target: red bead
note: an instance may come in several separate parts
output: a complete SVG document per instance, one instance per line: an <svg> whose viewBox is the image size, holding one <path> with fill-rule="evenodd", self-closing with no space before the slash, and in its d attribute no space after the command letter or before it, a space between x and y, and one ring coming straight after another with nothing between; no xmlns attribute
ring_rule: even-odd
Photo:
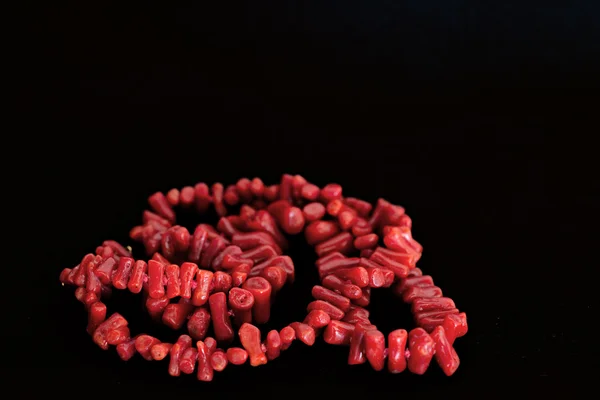
<svg viewBox="0 0 600 400"><path fill-rule="evenodd" d="M182 355L187 349L191 347L192 343L192 339L187 335L181 335L176 342L172 347L170 351L170 359L169 364L168 371L171 376L180 376L180 366L179 368L180 360Z"/></svg>
<svg viewBox="0 0 600 400"><path fill-rule="evenodd" d="M227 293L232 286L232 278L230 274L220 271L216 271L213 276L213 292L223 292Z"/></svg>
<svg viewBox="0 0 600 400"><path fill-rule="evenodd" d="M123 256L119 261L118 267L112 279L113 286L117 289L126 289L132 273L135 262L133 258ZM104 282L103 282L105 284L109 284Z"/></svg>
<svg viewBox="0 0 600 400"><path fill-rule="evenodd" d="M124 343L122 343L116 346L116 351L119 356L123 361L127 361L132 358L135 354L136 353L135 344L137 337L133 338L128 341Z"/></svg>
<svg viewBox="0 0 600 400"><path fill-rule="evenodd" d="M192 295L192 304L195 306L202 306L208 301L210 289L213 279L213 274L211 271L203 270L198 270L196 277L196 282L197 286Z"/></svg>
<svg viewBox="0 0 600 400"><path fill-rule="evenodd" d="M332 183L325 186L321 189L320 193L320 197L322 201L329 202L334 200L339 199L342 197L342 187L338 184L336 184Z"/></svg>
<svg viewBox="0 0 600 400"><path fill-rule="evenodd" d="M166 267L167 287L167 293L166 291L167 298L171 299L180 295L180 288L181 284L180 279L180 270L178 266L174 264L171 264Z"/></svg>
<svg viewBox="0 0 600 400"><path fill-rule="evenodd" d="M296 334L294 329L289 326L282 328L279 333L281 341L281 349L282 351L288 349L291 344L296 338Z"/></svg>
<svg viewBox="0 0 600 400"><path fill-rule="evenodd" d="M172 207L177 206L179 205L180 199L180 193L178 189L172 189L167 193L166 197L168 202Z"/></svg>
<svg viewBox="0 0 600 400"><path fill-rule="evenodd" d="M216 339L220 342L228 342L232 340L234 335L233 328L232 328L227 306L227 295L222 292L212 294L209 298L209 303L211 316Z"/></svg>
<svg viewBox="0 0 600 400"><path fill-rule="evenodd" d="M329 314L322 310L316 310L316 309L309 312L304 321L308 325L316 329L324 327L328 325L331 320Z"/></svg>
<svg viewBox="0 0 600 400"><path fill-rule="evenodd" d="M372 233L371 234L367 234L362 236L357 237L354 241L354 247L359 250L367 249L372 248L376 246L378 241L378 237L376 234Z"/></svg>
<svg viewBox="0 0 600 400"><path fill-rule="evenodd" d="M305 344L311 346L314 344L316 337L314 328L306 324L298 322L291 323L289 326L294 329L297 338Z"/></svg>
<svg viewBox="0 0 600 400"><path fill-rule="evenodd" d="M245 363L247 361L248 357L248 353L244 349L237 347L233 347L228 349L227 350L226 354L227 356L228 362L234 365L241 365Z"/></svg>
<svg viewBox="0 0 600 400"><path fill-rule="evenodd" d="M269 361L277 358L280 354L281 343L281 339L279 334L277 330L272 330L267 334L266 345L266 354Z"/></svg>
<svg viewBox="0 0 600 400"><path fill-rule="evenodd" d="M102 284L107 285L111 283L111 279L113 279L112 275L114 270L117 265L116 259L112 258L108 258L101 263L95 271L96 275ZM127 259L133 261L133 260L124 257L120 259L120 263L127 263Z"/></svg>
<svg viewBox="0 0 600 400"><path fill-rule="evenodd" d="M380 371L384 368L385 364L385 359L384 355L385 349L385 337L380 331L376 330L370 330L365 333L364 343L365 341L365 349L366 357L372 367L376 371Z"/></svg>
<svg viewBox="0 0 600 400"><path fill-rule="evenodd" d="M190 317L187 323L188 332L191 337L195 340L203 340L207 333L210 326L211 321L211 317L209 311L205 308L199 306L193 313Z"/></svg>
<svg viewBox="0 0 600 400"><path fill-rule="evenodd" d="M408 369L413 373L420 375L424 374L428 367L435 351L435 342L423 328L416 328L410 331L408 338L410 356L408 359Z"/></svg>
<svg viewBox="0 0 600 400"><path fill-rule="evenodd" d="M136 350L142 357L148 361L152 361L151 349L155 344L160 344L160 340L151 336L147 335L141 335L136 338L135 345Z"/></svg>
<svg viewBox="0 0 600 400"><path fill-rule="evenodd" d="M212 381L214 373L213 368L211 362L211 352L205 342L199 341L197 343L197 350L198 366L197 379L201 381Z"/></svg>
<svg viewBox="0 0 600 400"><path fill-rule="evenodd" d="M229 298L229 305L233 311L234 317L234 322L236 326L240 326L244 323L248 323L252 322L252 309L254 305L254 297L251 291L239 288L232 288L229 292L228 296Z"/></svg>
<svg viewBox="0 0 600 400"><path fill-rule="evenodd" d="M350 345L351 336L354 331L355 327L354 325L346 322L331 320L325 329L323 333L323 337L325 342L330 344L337 345Z"/></svg>
<svg viewBox="0 0 600 400"><path fill-rule="evenodd" d="M228 360L226 354L222 351L217 350L211 355L210 362L212 367L214 371L220 372L224 370L228 364Z"/></svg>
<svg viewBox="0 0 600 400"><path fill-rule="evenodd" d="M345 315L343 311L337 307L328 302L321 300L316 300L312 302L307 306L307 311L317 310L321 310L329 314L332 320L341 320Z"/></svg>
<svg viewBox="0 0 600 400"><path fill-rule="evenodd" d="M175 215L172 209L165 196L161 192L157 192L149 197L148 201L153 210L162 217L171 222L171 223L175 221Z"/></svg>
<svg viewBox="0 0 600 400"><path fill-rule="evenodd" d="M348 365L357 365L362 364L366 362L365 351L365 347L364 338L366 331L365 327L361 324L357 324L351 336L349 353L348 360Z"/></svg>
<svg viewBox="0 0 600 400"><path fill-rule="evenodd" d="M164 310L162 314L162 320L164 324L172 329L177 330L181 328L186 321L188 316L193 312L194 306L190 303L188 299L181 298L178 303L172 303L167 305Z"/></svg>
<svg viewBox="0 0 600 400"><path fill-rule="evenodd" d="M185 350L182 354L179 363L179 367L181 371L185 374L192 374L196 368L196 364L198 360L198 352L196 348L190 347Z"/></svg>
<svg viewBox="0 0 600 400"><path fill-rule="evenodd" d="M131 292L136 294L140 292L142 288L143 280L144 275L147 269L147 264L142 260L137 260L134 265L131 276L128 283L127 287Z"/></svg>
<svg viewBox="0 0 600 400"><path fill-rule="evenodd" d="M328 302L338 308L344 312L348 311L350 307L350 299L349 299L326 288L321 286L315 285L312 289L312 296L317 300L322 300Z"/></svg>
<svg viewBox="0 0 600 400"><path fill-rule="evenodd" d="M369 284L369 275L366 269L362 267L352 267L350 268L344 268L338 269L332 272L332 274L340 278L340 279L349 281L353 284L361 288L366 288Z"/></svg>
<svg viewBox="0 0 600 400"><path fill-rule="evenodd" d="M106 339L109 345L118 345L126 342L130 340L130 332L129 327L125 326L109 331L106 336Z"/></svg>
<svg viewBox="0 0 600 400"><path fill-rule="evenodd" d="M433 286L413 286L404 291L402 295L403 301L407 303L410 303L417 298L442 297L443 295L442 291L439 287Z"/></svg>
<svg viewBox="0 0 600 400"><path fill-rule="evenodd" d="M242 288L248 290L254 296L254 304L252 312L253 314L254 320L257 324L261 324L265 323L269 320L271 303L270 304L271 293L272 289L270 283L265 279L261 277L253 277L246 280L242 286Z"/></svg>
<svg viewBox="0 0 600 400"><path fill-rule="evenodd" d="M343 256L340 258L331 259L325 262L321 262L317 267L319 274L320 278L322 279L329 274L333 272L342 268L349 267L353 267L359 265L360 259L356 257L347 258Z"/></svg>
<svg viewBox="0 0 600 400"><path fill-rule="evenodd" d="M460 313L456 315L452 314L446 315L443 321L442 325L446 333L446 336L450 344L453 344L455 339L464 335L467 333L468 329L465 313Z"/></svg>
<svg viewBox="0 0 600 400"><path fill-rule="evenodd" d="M165 266L161 263L154 260L149 260L148 265L148 274L149 296L155 299L160 298L165 295L163 280Z"/></svg>
<svg viewBox="0 0 600 400"><path fill-rule="evenodd" d="M402 372L406 369L407 363L405 353L408 336L407 330L402 329L391 331L388 337L388 371L392 373L398 373Z"/></svg>
<svg viewBox="0 0 600 400"><path fill-rule="evenodd" d="M243 250L248 250L252 249L261 245L268 245L272 247L276 250L277 254L282 254L282 251L275 241L272 236L267 233L263 232L253 232L249 233L238 233L232 236L232 244L233 244L239 247Z"/></svg>
<svg viewBox="0 0 600 400"><path fill-rule="evenodd" d="M100 324L105 321L107 310L107 308L105 304L101 302L96 302L89 307L88 321L87 332L92 335Z"/></svg>
<svg viewBox="0 0 600 400"><path fill-rule="evenodd" d="M438 325L431 334L431 338L435 341L435 357L438 364L447 376L452 376L459 366L460 362L459 358L455 350L449 342L443 327Z"/></svg>
<svg viewBox="0 0 600 400"><path fill-rule="evenodd" d="M322 219L326 212L326 208L320 203L314 202L308 204L304 206L302 210L304 215L305 221L310 222L316 221Z"/></svg>
<svg viewBox="0 0 600 400"><path fill-rule="evenodd" d="M344 317L342 321L354 324L359 323L370 324L369 319L369 315L370 315L369 311L361 307L354 306L355 308L347 312Z"/></svg>
<svg viewBox="0 0 600 400"><path fill-rule="evenodd" d="M327 288L333 290L340 292L344 296L350 299L356 299L361 297L362 293L361 288L353 284L348 283L340 278L333 275L329 275L322 279L322 285Z"/></svg>
<svg viewBox="0 0 600 400"><path fill-rule="evenodd" d="M165 295L162 298L156 299L148 297L146 301L146 307L152 319L156 321L160 321L163 313L165 309L169 304L169 300Z"/></svg>
<svg viewBox="0 0 600 400"><path fill-rule="evenodd" d="M307 183L301 188L301 197L305 199L310 201L314 201L318 199L320 194L320 190L319 187L313 184Z"/></svg>
<svg viewBox="0 0 600 400"><path fill-rule="evenodd" d="M250 360L250 365L254 367L267 363L267 358L261 347L260 335L260 330L254 326L248 323L244 323L239 330L239 336L242 345L247 352Z"/></svg>
<svg viewBox="0 0 600 400"><path fill-rule="evenodd" d="M169 352L173 345L169 343L161 343L153 346L152 345L151 351L151 355L153 360L158 361L163 360L169 353Z"/></svg>
<svg viewBox="0 0 600 400"><path fill-rule="evenodd" d="M331 221L316 220L318 221L311 222L306 228L304 233L306 241L310 246L315 245L324 242L338 234L340 230L337 224Z"/></svg>
<svg viewBox="0 0 600 400"><path fill-rule="evenodd" d="M315 248L316 253L320 258L332 252L339 252L343 254L349 253L353 247L353 238L351 234L347 232L342 232L319 244Z"/></svg>
<svg viewBox="0 0 600 400"><path fill-rule="evenodd" d="M287 278L287 274L282 266L274 265L265 268L261 271L260 275L268 281L271 285L273 292L277 292L282 289L282 288L286 282Z"/></svg>
<svg viewBox="0 0 600 400"><path fill-rule="evenodd" d="M127 326L127 322L119 313L114 313L106 320L99 325L95 330L92 336L95 343L104 350L108 350L108 342L106 337L109 331L117 329L123 327Z"/></svg>
<svg viewBox="0 0 600 400"><path fill-rule="evenodd" d="M184 207L188 207L195 203L195 190L192 186L187 186L183 188L182 189L179 196L179 203ZM167 196L168 198L168 193Z"/></svg>
<svg viewBox="0 0 600 400"><path fill-rule="evenodd" d="M347 206L351 207L362 217L367 217L370 212L371 212L372 206L371 204L363 200L351 197L348 197L343 200Z"/></svg>
<svg viewBox="0 0 600 400"><path fill-rule="evenodd" d="M188 252L188 257L191 262L198 263L200 259L203 247L208 235L208 232L198 226L195 230L190 242L190 246Z"/></svg>

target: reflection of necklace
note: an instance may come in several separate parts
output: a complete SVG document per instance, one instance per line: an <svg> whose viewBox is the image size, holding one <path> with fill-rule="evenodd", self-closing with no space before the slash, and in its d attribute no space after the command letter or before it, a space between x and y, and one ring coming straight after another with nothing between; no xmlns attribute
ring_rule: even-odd
<svg viewBox="0 0 600 400"><path fill-rule="evenodd" d="M434 356L446 375L452 375L458 367L459 359L453 347L454 340L467 332L466 313L460 313L451 299L442 297L442 291L415 266L422 253L422 246L411 237L411 221L402 208L379 198L373 213L371 204L355 198L343 198L341 185L330 184L321 189L299 176L284 175L280 184L265 187L260 179L243 179L225 189L219 182L209 187L203 183L150 196L149 203L153 211L144 211L143 225L131 229L130 238L143 244L152 259L147 262L131 258L131 251L114 241L106 241L92 254L86 255L77 267L61 271L60 282L77 286L75 294L89 311L88 332L103 350L114 344L120 357L128 361L136 352L148 360L161 360L170 354L169 375L196 372L199 380L211 381L214 370L221 371L229 364L242 365L249 359L250 366L258 366L276 358L297 339L310 346L321 332L326 343L350 346L348 363L352 365L368 361L375 370L383 370L386 357L388 370L394 374L407 369L416 374L424 374ZM315 263L322 283L311 290L315 300L307 306L308 314L303 322L295 322L279 331L271 330L262 344L260 330L252 324L264 324L269 320L272 301L285 284L294 282L295 270L291 257L282 255L289 245L284 233L292 235L304 232L308 244L313 245L319 258ZM113 288L143 294L148 312L153 318L178 331L187 322L188 334L181 335L175 344L163 343L151 336L142 334L132 338L126 319L116 312L106 319L106 305L100 300L109 296ZM368 320L371 289L393 286L394 293L410 304L418 327L409 332L399 329L389 333L387 349L384 335ZM216 228L206 224L198 224L193 234L175 223L174 207L195 208L202 214L212 205L220 218ZM232 325L237 327L241 347L231 347L225 352L216 345L229 345L236 338ZM239 215L226 216L228 207L241 204ZM207 337L211 321L215 338Z"/></svg>

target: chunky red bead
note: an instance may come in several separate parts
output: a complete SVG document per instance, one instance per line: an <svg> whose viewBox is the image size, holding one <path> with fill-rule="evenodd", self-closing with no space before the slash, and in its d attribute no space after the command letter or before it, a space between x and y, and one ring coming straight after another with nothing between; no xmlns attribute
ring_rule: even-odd
<svg viewBox="0 0 600 400"><path fill-rule="evenodd" d="M310 245L315 245L323 242L335 236L340 230L335 222L329 221L316 220L312 222L307 226L305 230L305 234L306 242Z"/></svg>
<svg viewBox="0 0 600 400"><path fill-rule="evenodd" d="M199 341L197 343L197 354L198 364L197 379L201 381L212 381L214 374L211 359L212 352L206 344L205 342Z"/></svg>
<svg viewBox="0 0 600 400"><path fill-rule="evenodd" d="M308 223L319 220L323 218L326 212L326 208L322 204L317 202L313 202L308 204L304 206L303 211L302 209L304 215L305 221L310 222Z"/></svg>
<svg viewBox="0 0 600 400"><path fill-rule="evenodd" d="M333 270L333 274L341 279L348 281L357 286L361 288L366 288L369 284L369 276L368 272L365 268L361 267L352 267L350 268L341 268L334 271Z"/></svg>
<svg viewBox="0 0 600 400"><path fill-rule="evenodd" d="M445 331L442 326L437 326L431 334L431 338L435 341L435 357L437 362L447 376L453 375L459 366L460 362L459 358L451 343L447 339Z"/></svg>
<svg viewBox="0 0 600 400"><path fill-rule="evenodd" d="M240 365L244 364L247 360L248 359L248 355L247 351L241 348L236 347L232 347L228 349L227 350L226 354L227 356L228 362L234 365Z"/></svg>
<svg viewBox="0 0 600 400"><path fill-rule="evenodd" d="M164 310L162 314L162 320L165 325L175 330L179 329L183 326L187 319L189 315L193 311L194 307L188 299L181 298L178 303L172 303L167 305Z"/></svg>
<svg viewBox="0 0 600 400"><path fill-rule="evenodd" d="M160 340L151 336L147 335L141 335L136 338L135 342L135 346L136 350L142 357L148 361L152 360L151 348L156 344L160 344Z"/></svg>
<svg viewBox="0 0 600 400"><path fill-rule="evenodd" d="M356 257L347 258L342 256L342 258L337 258L322 262L317 268L321 279L339 269L344 268L353 267L359 265L360 259Z"/></svg>
<svg viewBox="0 0 600 400"><path fill-rule="evenodd" d="M259 275L265 278L270 284L273 292L277 292L282 289L286 282L287 278L287 274L283 267L277 265L273 265L263 269Z"/></svg>
<svg viewBox="0 0 600 400"><path fill-rule="evenodd" d="M118 313L114 313L106 320L98 325L94 332L92 336L95 343L104 350L107 350L109 346L107 339L107 334L111 331L128 325L127 321Z"/></svg>
<svg viewBox="0 0 600 400"><path fill-rule="evenodd" d="M312 294L315 299L325 301L333 305L338 308L342 311L345 312L349 310L351 304L349 299L326 288L321 286L315 285L312 290Z"/></svg>
<svg viewBox="0 0 600 400"><path fill-rule="evenodd" d="M339 252L343 254L347 254L352 250L353 246L353 239L352 235L348 232L343 232L336 235L325 241L318 244L315 248L316 253L320 258L332 252Z"/></svg>
<svg viewBox="0 0 600 400"><path fill-rule="evenodd" d="M446 336L450 344L453 344L455 339L459 337L463 336L467 333L468 329L465 313L460 313L456 315L452 314L446 315L442 323L442 325L446 333Z"/></svg>
<svg viewBox="0 0 600 400"><path fill-rule="evenodd" d="M327 275L322 281L323 286L329 289L336 291L340 293L344 296L350 299L356 299L361 297L362 293L361 288L353 284L347 282L336 276L332 275Z"/></svg>
<svg viewBox="0 0 600 400"><path fill-rule="evenodd" d="M229 292L229 306L232 310L234 315L234 322L236 326L240 326L243 324L252 322L252 309L255 301L252 292L241 288L232 288Z"/></svg>
<svg viewBox="0 0 600 400"><path fill-rule="evenodd" d="M168 371L171 376L180 376L180 361L183 354L186 350L192 346L192 339L187 335L181 335L176 342L170 349L170 359L169 364Z"/></svg>
<svg viewBox="0 0 600 400"><path fill-rule="evenodd" d="M182 354L180 359L179 366L180 370L185 374L191 374L194 372L198 358L198 352L196 348L190 347L185 350Z"/></svg>
<svg viewBox="0 0 600 400"><path fill-rule="evenodd" d="M87 331L89 334L93 334L98 326L105 321L106 317L107 309L105 304L101 302L96 302L90 306L89 310Z"/></svg>
<svg viewBox="0 0 600 400"><path fill-rule="evenodd" d="M254 326L248 323L244 323L239 330L239 335L241 343L245 350L247 351L251 366L255 367L267 363L267 358L261 347L260 336L261 338L260 330Z"/></svg>
<svg viewBox="0 0 600 400"><path fill-rule="evenodd" d="M366 357L373 369L377 371L381 371L385 365L385 339L384 334L377 330L368 330L365 334L364 342Z"/></svg>
<svg viewBox="0 0 600 400"><path fill-rule="evenodd" d="M261 277L253 277L246 280L242 286L243 289L245 289L251 293L254 299L254 305L252 311L254 320L257 324L261 324L265 323L269 320L271 304L270 300L272 291L270 283L265 279Z"/></svg>
<svg viewBox="0 0 600 400"><path fill-rule="evenodd" d="M331 318L327 312L320 310L315 309L309 312L304 321L308 325L316 329L322 328L328 325L331 320Z"/></svg>
<svg viewBox="0 0 600 400"><path fill-rule="evenodd" d="M210 359L211 365L214 371L220 372L224 370L228 364L228 360L226 355L224 351L217 350L212 354Z"/></svg>
<svg viewBox="0 0 600 400"><path fill-rule="evenodd" d="M120 344L116 346L116 351L119 356L123 361L127 361L133 357L135 355L136 351L135 346L135 342L137 338L133 338L128 341Z"/></svg>
<svg viewBox="0 0 600 400"><path fill-rule="evenodd" d="M118 345L127 342L130 338L130 332L129 327L125 326L109 331L106 336L106 339L109 345Z"/></svg>
<svg viewBox="0 0 600 400"><path fill-rule="evenodd" d="M311 346L314 344L316 337L314 328L305 323L295 322L289 325L294 330L296 334L296 338L297 338L305 344Z"/></svg>
<svg viewBox="0 0 600 400"><path fill-rule="evenodd" d="M211 286L213 282L213 272L206 270L198 270L196 277L196 287L192 295L192 304L195 306L201 306L205 304L208 300L209 295Z"/></svg>
<svg viewBox="0 0 600 400"><path fill-rule="evenodd" d="M366 332L365 326L361 324L357 324L355 328L350 337L350 346L348 360L348 365L357 365L362 364L366 362L365 351L365 346L364 339Z"/></svg>
<svg viewBox="0 0 600 400"><path fill-rule="evenodd" d="M112 285L117 289L126 289L132 273L135 261L133 258L128 257L124 256L119 261L118 267L115 274L112 277ZM101 282L104 284L108 284L110 281L108 282Z"/></svg>
<svg viewBox="0 0 600 400"><path fill-rule="evenodd" d="M187 323L188 332L191 337L195 340L203 340L207 333L210 326L211 321L211 317L209 311L203 307L198 307L193 313L190 317Z"/></svg>
<svg viewBox="0 0 600 400"><path fill-rule="evenodd" d="M388 336L388 370L392 373L398 373L403 372L406 368L407 364L405 352L408 338L408 332L402 328L391 332Z"/></svg>
<svg viewBox="0 0 600 400"><path fill-rule="evenodd" d="M156 321L160 321L163 313L165 309L169 303L169 299L164 295L162 298L156 299L148 297L146 301L146 307L148 312L152 318Z"/></svg>
<svg viewBox="0 0 600 400"><path fill-rule="evenodd" d="M413 373L420 375L424 374L428 367L435 352L435 342L423 328L415 328L409 332L408 340L409 346L408 350L410 354L407 365L409 370Z"/></svg>
<svg viewBox="0 0 600 400"><path fill-rule="evenodd" d="M355 325L346 322L331 320L325 329L323 333L323 337L325 342L330 344L337 345L350 345L351 336L355 329Z"/></svg>
<svg viewBox="0 0 600 400"><path fill-rule="evenodd" d="M222 292L213 293L209 298L209 304L213 327L216 339L221 342L228 342L232 340L234 335L233 328L232 328L227 306L227 295Z"/></svg>
<svg viewBox="0 0 600 400"><path fill-rule="evenodd" d="M158 361L162 360L167 357L168 354L173 345L169 343L162 343L152 346L151 351L151 355L153 359L154 360Z"/></svg>
<svg viewBox="0 0 600 400"><path fill-rule="evenodd" d="M279 332L281 341L281 350L285 350L288 349L292 342L296 339L296 335L295 331L292 327L288 326L286 327L285 327Z"/></svg>
<svg viewBox="0 0 600 400"><path fill-rule="evenodd" d="M269 361L276 359L280 355L281 345L281 339L279 334L277 330L272 330L267 334L266 345L266 354Z"/></svg>

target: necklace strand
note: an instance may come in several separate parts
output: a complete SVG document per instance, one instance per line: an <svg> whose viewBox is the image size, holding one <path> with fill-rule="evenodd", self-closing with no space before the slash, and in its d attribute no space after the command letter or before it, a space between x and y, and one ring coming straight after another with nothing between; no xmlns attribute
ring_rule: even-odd
<svg viewBox="0 0 600 400"><path fill-rule="evenodd" d="M444 297L440 288L416 266L424 249L411 235L412 221L403 208L380 198L374 206L360 199L342 196L342 186L333 183L320 188L298 175L284 174L279 185L265 186L259 178L243 179L225 188L218 182L210 187L204 183L151 195L148 200L151 210L143 211L143 224L132 229L129 235L132 240L142 243L150 260L134 260L131 249L109 239L72 269L66 268L60 274L61 284L76 286L75 296L88 310L87 331L98 346L106 351L113 345L121 359L127 361L137 353L147 360L161 360L169 356L168 373L173 376L196 373L200 381L211 381L215 372L223 371L229 364L259 366L275 359L297 339L310 347L321 334L327 344L349 346L348 364L355 365L367 362L377 371L387 368L392 374L407 370L416 374L424 374L434 357L446 376L452 375L459 366L459 358L453 347L455 339L468 333L466 314L457 309L452 299ZM295 276L294 262L284 253L289 247L286 235L302 234L318 255L316 264L321 284L312 288L313 301L308 304L306 319L290 324L279 331L272 329L261 343L261 331L256 327L269 321L272 302L285 285L293 283ZM146 334L131 335L127 320L117 312L107 317L107 307L101 300L110 296L113 289L142 293L147 311L154 320L176 330L186 327L187 331L173 345ZM369 320L368 308L372 289L389 288L411 306L417 327L411 330L397 329L384 336ZM192 233L176 223L175 208L194 209L204 215L212 205L220 218L215 227L200 223ZM238 333L241 346L226 348ZM240 205L239 215L228 215L228 208ZM206 336L211 325L215 338Z"/></svg>

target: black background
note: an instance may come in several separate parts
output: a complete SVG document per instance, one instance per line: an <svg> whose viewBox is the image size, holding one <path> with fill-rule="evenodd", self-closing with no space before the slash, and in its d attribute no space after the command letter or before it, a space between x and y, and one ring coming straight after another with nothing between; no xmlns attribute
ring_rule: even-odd
<svg viewBox="0 0 600 400"><path fill-rule="evenodd" d="M8 196L26 208L15 234L22 245L30 237L37 245L20 253L33 286L21 302L11 303L14 325L3 333L17 357L4 368L25 378L19 389L79 397L84 393L103 394L212 396L253 395L354 398L384 392L400 397L409 392L435 396L463 395L491 397L526 392L551 395L583 388L598 371L598 348L593 327L599 310L587 275L598 262L588 258L593 248L598 190L594 147L581 136L597 134L594 105L597 101L600 40L597 9L591 1L545 2L543 6L479 1L373 1L319 2L180 2L176 5L121 4L114 2L56 5L31 12L19 58L22 77L17 103L26 111L17 128L31 169L13 165L16 195ZM419 266L468 314L470 333L455 343L462 364L455 376L447 379L435 365L424 377L371 372L369 365L347 367L347 349L328 346L320 340L310 349L297 342L275 362L260 368L230 367L210 384L167 376L166 362L120 361L115 353L98 350L85 332L86 314L69 288L59 286L58 274L108 238L127 242L127 231L139 222L149 194L202 181L232 183L241 177L261 176L266 183L277 183L282 173L299 173L316 184L341 183L345 194L375 201L379 196L405 206L414 223L413 234L426 248ZM279 327L302 317L316 278L313 253L299 238L292 250L299 280L278 300L270 326ZM384 332L413 326L408 308L384 292L373 294L372 321ZM124 295L112 310L124 312L134 330L173 336L137 316L136 300Z"/></svg>

